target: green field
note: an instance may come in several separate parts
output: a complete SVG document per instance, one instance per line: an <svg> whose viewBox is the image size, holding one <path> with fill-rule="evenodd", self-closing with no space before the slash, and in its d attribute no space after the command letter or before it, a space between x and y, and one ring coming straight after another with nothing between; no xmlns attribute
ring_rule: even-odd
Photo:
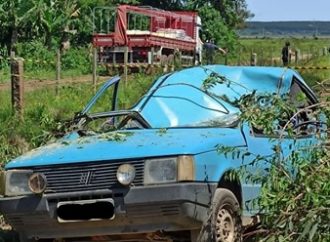
<svg viewBox="0 0 330 242"><path fill-rule="evenodd" d="M257 65L264 66L282 66L281 55L281 51L286 41L290 41L292 53L298 52L298 58L296 63L296 57L292 56L290 67L295 69L296 68L310 85L314 85L326 79L330 79L330 69L323 70L323 69L316 70L300 69L302 67L326 67L330 68L330 53L326 49L330 47L330 39L315 39L278 38L274 39L239 39L239 44L234 51L229 51L227 57L220 54L216 54L217 62L222 64L226 63L230 65L250 65L252 53L255 53L257 57Z"/></svg>

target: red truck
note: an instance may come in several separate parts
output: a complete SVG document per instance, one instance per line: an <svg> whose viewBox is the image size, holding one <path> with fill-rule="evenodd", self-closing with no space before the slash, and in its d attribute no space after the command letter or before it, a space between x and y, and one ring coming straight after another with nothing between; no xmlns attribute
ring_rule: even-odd
<svg viewBox="0 0 330 242"><path fill-rule="evenodd" d="M192 64L197 63L201 61L201 56L202 44L199 37L199 31L201 24L200 18L196 12L190 11L166 11L149 7L124 5L121 5L116 8L94 8L94 15L93 46L99 49L99 61L105 63L124 63L126 58L127 63L164 63L169 64L174 60L174 56L179 56L183 60L187 60ZM127 51L127 55L124 55L125 51Z"/></svg>

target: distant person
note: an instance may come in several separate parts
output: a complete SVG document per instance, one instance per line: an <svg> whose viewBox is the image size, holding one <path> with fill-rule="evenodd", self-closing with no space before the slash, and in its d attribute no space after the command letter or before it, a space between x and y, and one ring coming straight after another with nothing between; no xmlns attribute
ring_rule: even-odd
<svg viewBox="0 0 330 242"><path fill-rule="evenodd" d="M211 41L205 41L207 42L203 44L203 48L205 49L206 55L206 64L214 64L214 52L217 50L221 52L221 53L225 55L227 52L223 49L219 47L216 44L215 45L213 40L209 40Z"/></svg>
<svg viewBox="0 0 330 242"><path fill-rule="evenodd" d="M285 44L285 45L282 49L282 58L283 66L288 66L291 61L291 54L290 43L288 40Z"/></svg>

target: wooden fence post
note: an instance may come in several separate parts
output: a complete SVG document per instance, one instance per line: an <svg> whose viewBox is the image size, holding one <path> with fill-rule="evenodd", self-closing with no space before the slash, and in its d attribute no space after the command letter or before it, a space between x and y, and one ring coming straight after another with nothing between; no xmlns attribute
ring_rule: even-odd
<svg viewBox="0 0 330 242"><path fill-rule="evenodd" d="M295 64L297 65L299 63L300 59L300 50L298 49L296 49L294 54L295 58Z"/></svg>
<svg viewBox="0 0 330 242"><path fill-rule="evenodd" d="M92 78L94 90L94 92L96 91L97 77L97 48L95 47L93 47L93 56L92 71Z"/></svg>
<svg viewBox="0 0 330 242"><path fill-rule="evenodd" d="M242 49L240 46L239 51L237 58L237 65L241 65L241 57L242 53Z"/></svg>
<svg viewBox="0 0 330 242"><path fill-rule="evenodd" d="M273 57L274 50L275 49L271 48L270 57L270 66L274 66L274 55Z"/></svg>
<svg viewBox="0 0 330 242"><path fill-rule="evenodd" d="M255 53L251 53L251 64L250 62L251 66L256 66L257 64L257 54Z"/></svg>
<svg viewBox="0 0 330 242"><path fill-rule="evenodd" d="M58 49L56 52L56 95L58 94L59 82L61 78L61 51Z"/></svg>
<svg viewBox="0 0 330 242"><path fill-rule="evenodd" d="M313 50L313 49L312 45L310 48L310 52L309 50L310 54L308 60L310 60L314 58L315 57L314 54L315 54Z"/></svg>
<svg viewBox="0 0 330 242"><path fill-rule="evenodd" d="M323 56L327 56L328 54L328 49L329 48L325 47L323 49Z"/></svg>
<svg viewBox="0 0 330 242"><path fill-rule="evenodd" d="M150 63L153 67L154 63L154 56L155 48L153 47L151 47L150 56L149 65Z"/></svg>
<svg viewBox="0 0 330 242"><path fill-rule="evenodd" d="M125 48L124 46L124 72L125 80L125 84L127 84L128 74L128 52L129 50L127 45Z"/></svg>
<svg viewBox="0 0 330 242"><path fill-rule="evenodd" d="M58 80L58 82L61 78L61 54L60 50L57 50L56 53L56 80Z"/></svg>
<svg viewBox="0 0 330 242"><path fill-rule="evenodd" d="M263 65L265 65L264 54L264 49L261 48L259 51L259 65L265 66Z"/></svg>
<svg viewBox="0 0 330 242"><path fill-rule="evenodd" d="M21 58L11 58L11 85L12 101L12 105L14 113L19 115L20 118L23 118L23 111L24 103L23 99L24 93L23 70L23 59Z"/></svg>

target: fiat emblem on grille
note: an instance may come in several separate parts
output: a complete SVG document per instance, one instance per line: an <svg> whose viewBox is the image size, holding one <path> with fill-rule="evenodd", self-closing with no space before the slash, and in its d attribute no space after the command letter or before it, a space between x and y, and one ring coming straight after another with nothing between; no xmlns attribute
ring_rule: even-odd
<svg viewBox="0 0 330 242"><path fill-rule="evenodd" d="M79 184L88 185L90 184L94 173L91 171L87 171L89 172L84 172L81 174Z"/></svg>

